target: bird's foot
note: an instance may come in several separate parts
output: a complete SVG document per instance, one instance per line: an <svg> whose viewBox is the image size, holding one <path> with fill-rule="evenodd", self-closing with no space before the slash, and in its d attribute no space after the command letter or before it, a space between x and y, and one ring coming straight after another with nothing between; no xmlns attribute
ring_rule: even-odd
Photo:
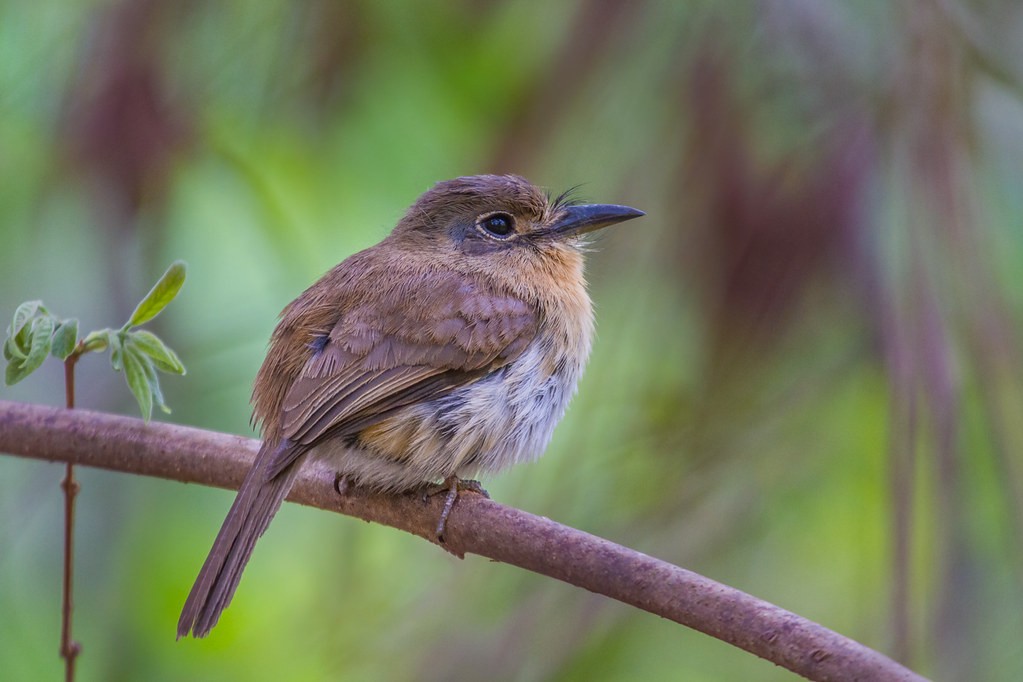
<svg viewBox="0 0 1023 682"><path fill-rule="evenodd" d="M351 482L346 474L337 473L335 477L334 484L335 491L341 496L344 497L348 495L351 487Z"/></svg>
<svg viewBox="0 0 1023 682"><path fill-rule="evenodd" d="M430 497L446 492L446 497L435 532L438 541L443 543L448 518L458 497L459 491L469 491L483 496L489 499L489 495L477 480L465 480L453 475L448 477L441 483L428 486L423 493L424 502Z"/></svg>

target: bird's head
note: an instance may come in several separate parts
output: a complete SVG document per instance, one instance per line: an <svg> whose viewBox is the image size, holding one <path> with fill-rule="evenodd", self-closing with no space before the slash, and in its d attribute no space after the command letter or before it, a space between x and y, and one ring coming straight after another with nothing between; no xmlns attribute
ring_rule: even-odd
<svg viewBox="0 0 1023 682"><path fill-rule="evenodd" d="M604 204L581 204L570 199L567 193L555 198L520 177L512 175L478 175L439 182L419 198L395 228L392 238L411 248L418 248L445 257L455 256L470 260L484 260L497 264L563 254L567 251L577 252L581 242L579 237L600 228L644 215L642 211L625 206Z"/></svg>

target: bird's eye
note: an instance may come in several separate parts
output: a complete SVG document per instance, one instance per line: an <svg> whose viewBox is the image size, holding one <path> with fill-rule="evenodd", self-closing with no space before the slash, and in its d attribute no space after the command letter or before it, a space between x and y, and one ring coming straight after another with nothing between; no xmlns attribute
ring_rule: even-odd
<svg viewBox="0 0 1023 682"><path fill-rule="evenodd" d="M478 223L479 228L484 231L487 235L500 239L506 239L514 233L514 219L511 215L504 213L494 213L481 218Z"/></svg>

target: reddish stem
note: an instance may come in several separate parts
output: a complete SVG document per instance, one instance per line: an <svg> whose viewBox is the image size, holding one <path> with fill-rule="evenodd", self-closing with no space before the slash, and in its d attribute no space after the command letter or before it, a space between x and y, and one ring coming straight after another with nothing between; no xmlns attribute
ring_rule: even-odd
<svg viewBox="0 0 1023 682"><path fill-rule="evenodd" d="M65 508L63 586L62 619L60 654L65 660L65 682L74 682L76 658L81 650L80 645L72 639L71 628L73 606L72 591L73 557L74 502L80 487L74 476L73 464L66 464L66 476L61 485L65 498ZM79 348L64 361L66 408L74 409L74 367L79 357Z"/></svg>

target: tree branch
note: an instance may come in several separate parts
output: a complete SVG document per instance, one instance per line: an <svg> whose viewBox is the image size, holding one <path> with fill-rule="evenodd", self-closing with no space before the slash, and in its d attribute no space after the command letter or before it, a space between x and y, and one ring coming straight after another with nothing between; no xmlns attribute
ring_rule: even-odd
<svg viewBox="0 0 1023 682"><path fill-rule="evenodd" d="M812 680L882 680L921 681L925 679L877 652L792 613L694 573L602 539L472 494L461 494L448 520L444 548L460 556L469 552L518 566L599 593L711 635ZM258 447L258 441L226 434L106 414L0 401L0 451L38 459L66 462L186 482L236 489L240 484ZM435 542L435 525L444 500L413 495L383 496L353 488L345 497L334 491L335 473L323 463L309 461L304 465L288 500L388 525Z"/></svg>

